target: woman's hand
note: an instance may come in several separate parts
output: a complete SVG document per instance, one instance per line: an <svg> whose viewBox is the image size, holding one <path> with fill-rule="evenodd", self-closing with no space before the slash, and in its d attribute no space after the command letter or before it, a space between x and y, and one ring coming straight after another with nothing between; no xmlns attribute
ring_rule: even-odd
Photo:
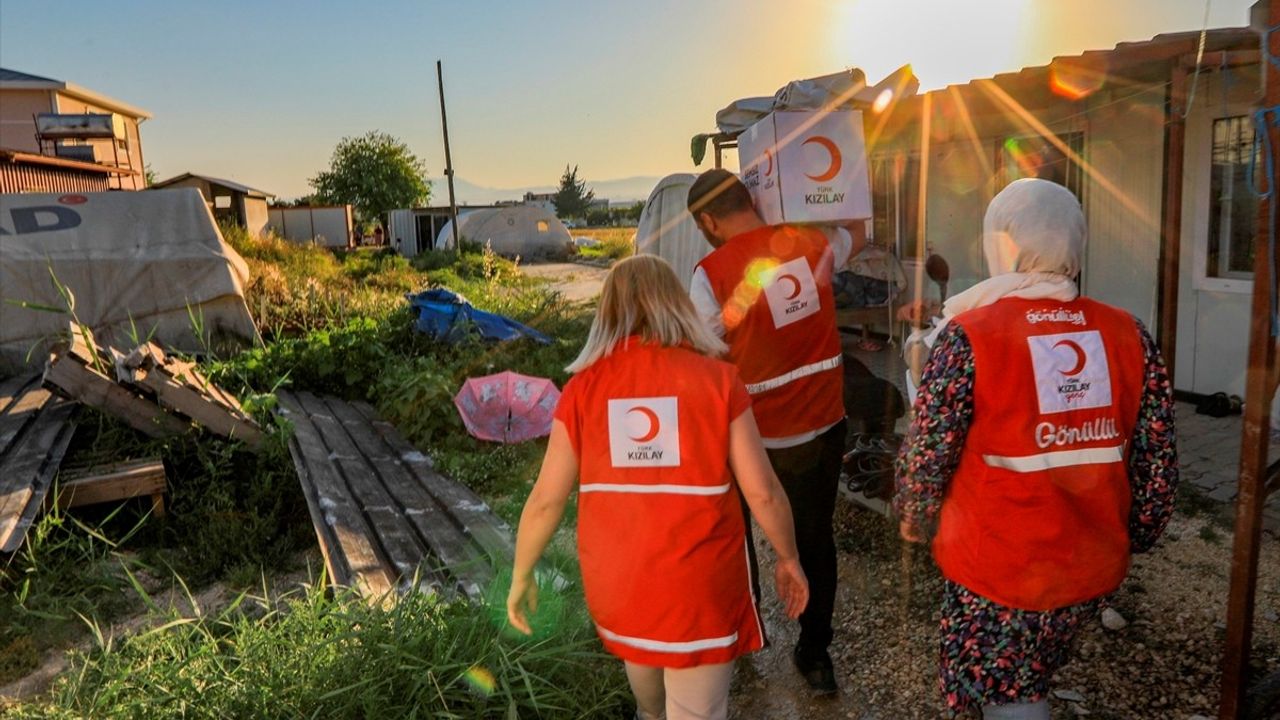
<svg viewBox="0 0 1280 720"><path fill-rule="evenodd" d="M522 576L518 575L513 576L512 584L507 599L507 611L509 623L523 634L531 636L532 630L527 619L526 611L531 614L536 612L538 591L536 582L531 574Z"/></svg>
<svg viewBox="0 0 1280 720"><path fill-rule="evenodd" d="M925 543L925 537L918 524L911 519L905 517L900 520L900 534L902 539L910 543Z"/></svg>
<svg viewBox="0 0 1280 720"><path fill-rule="evenodd" d="M783 602L787 616L792 619L798 618L807 605L809 597L809 590L807 580L797 558L786 560L779 559L776 563L774 572L777 595Z"/></svg>

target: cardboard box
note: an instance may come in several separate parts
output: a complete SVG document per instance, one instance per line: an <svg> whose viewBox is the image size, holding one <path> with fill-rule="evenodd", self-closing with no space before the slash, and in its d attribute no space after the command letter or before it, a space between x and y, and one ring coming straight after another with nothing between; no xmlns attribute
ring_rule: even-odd
<svg viewBox="0 0 1280 720"><path fill-rule="evenodd" d="M737 139L742 180L750 192L762 219L767 223L841 223L872 217L868 170L861 111L776 111L750 127Z"/></svg>

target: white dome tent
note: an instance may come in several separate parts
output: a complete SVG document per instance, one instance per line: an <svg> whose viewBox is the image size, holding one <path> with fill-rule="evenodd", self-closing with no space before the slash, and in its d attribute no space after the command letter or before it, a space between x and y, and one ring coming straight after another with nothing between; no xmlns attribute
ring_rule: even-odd
<svg viewBox="0 0 1280 720"><path fill-rule="evenodd" d="M505 256L519 256L523 258L541 258L563 254L572 241L568 230L553 214L541 208L530 206L512 206L466 212L458 217L458 235L461 240L483 246L490 245L495 253ZM451 222L445 224L437 238L435 248L453 249L453 229Z"/></svg>
<svg viewBox="0 0 1280 720"><path fill-rule="evenodd" d="M640 218L635 244L637 254L652 254L663 258L671 264L684 288L688 290L695 267L712 249L698 229L687 209L688 192L696 177L693 173L678 173L664 177L651 192Z"/></svg>

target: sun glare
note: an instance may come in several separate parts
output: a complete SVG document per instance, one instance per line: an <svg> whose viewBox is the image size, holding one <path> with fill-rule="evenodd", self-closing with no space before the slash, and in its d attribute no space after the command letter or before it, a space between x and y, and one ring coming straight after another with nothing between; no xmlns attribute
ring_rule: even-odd
<svg viewBox="0 0 1280 720"><path fill-rule="evenodd" d="M1032 36L1030 25L1034 0L985 0L981 3L962 3L951 0L850 0L833 6L830 58L833 66L863 68L870 82L876 82L901 65L911 63L921 82L924 91L1020 68L1029 56L1027 50Z"/></svg>

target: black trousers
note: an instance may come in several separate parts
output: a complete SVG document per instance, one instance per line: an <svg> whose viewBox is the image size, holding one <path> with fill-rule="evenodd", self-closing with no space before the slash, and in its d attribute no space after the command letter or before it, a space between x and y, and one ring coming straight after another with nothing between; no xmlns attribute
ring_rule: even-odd
<svg viewBox="0 0 1280 720"><path fill-rule="evenodd" d="M809 603L799 619L800 625L799 645L803 653L817 653L829 647L833 634L832 623L837 577L837 562L833 531L833 520L847 423L843 420L809 442L789 448L767 450L767 454L791 506L800 561L809 583L810 594ZM753 579L758 577L758 568L751 536L751 523L747 524ZM753 589L759 599L758 581Z"/></svg>

